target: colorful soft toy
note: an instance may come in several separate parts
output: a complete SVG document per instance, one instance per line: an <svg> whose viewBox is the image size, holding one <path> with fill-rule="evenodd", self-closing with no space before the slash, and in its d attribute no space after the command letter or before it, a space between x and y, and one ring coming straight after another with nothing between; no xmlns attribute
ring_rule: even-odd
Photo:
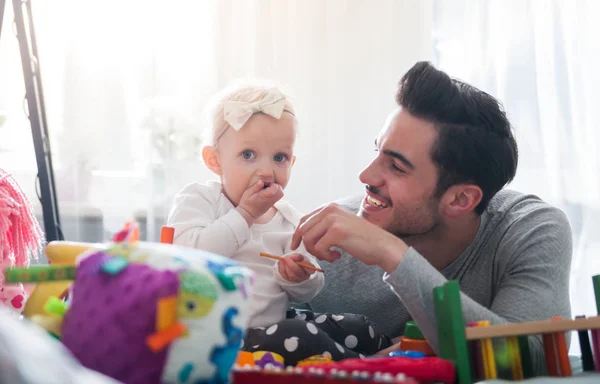
<svg viewBox="0 0 600 384"><path fill-rule="evenodd" d="M52 266L7 270L7 280L54 281L58 278L67 279L74 273L74 281L65 301L52 297L45 306L49 316L62 319L57 331L49 330L69 349L82 365L125 383L226 383L240 347L243 330L246 326L252 275L251 271L229 259L198 250L165 244L125 241L107 244L101 250L94 247L77 257L77 266Z"/></svg>

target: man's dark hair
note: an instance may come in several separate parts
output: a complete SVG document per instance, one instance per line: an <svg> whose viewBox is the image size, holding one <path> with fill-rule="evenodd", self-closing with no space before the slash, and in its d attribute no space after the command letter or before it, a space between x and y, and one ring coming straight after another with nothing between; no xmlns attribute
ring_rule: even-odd
<svg viewBox="0 0 600 384"><path fill-rule="evenodd" d="M515 177L518 160L517 144L512 132L510 123L499 101L490 95L462 81L452 78L427 62L417 62L400 80L396 96L396 102L414 116L432 122L438 131L438 137L431 151L431 157L438 170L438 180L434 197L440 197L451 186L463 183L471 183L480 187L483 193L482 199L476 208L477 214L482 214L493 196Z"/></svg>

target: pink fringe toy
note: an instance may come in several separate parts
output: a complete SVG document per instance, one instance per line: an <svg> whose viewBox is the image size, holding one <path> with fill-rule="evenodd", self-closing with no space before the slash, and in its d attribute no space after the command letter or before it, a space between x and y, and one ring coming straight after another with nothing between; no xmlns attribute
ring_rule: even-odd
<svg viewBox="0 0 600 384"><path fill-rule="evenodd" d="M4 285L4 269L8 267L29 267L31 254L37 259L38 254L42 247L44 235L33 213L33 208L31 203L12 176L0 168L0 306L5 306L21 313L28 295L22 284L16 284Z"/></svg>

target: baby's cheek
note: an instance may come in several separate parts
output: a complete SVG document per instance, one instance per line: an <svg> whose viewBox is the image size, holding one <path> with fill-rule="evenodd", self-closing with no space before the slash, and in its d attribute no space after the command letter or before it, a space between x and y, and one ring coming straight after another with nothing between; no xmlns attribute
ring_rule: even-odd
<svg viewBox="0 0 600 384"><path fill-rule="evenodd" d="M225 194L235 207L238 205L241 199L242 194L246 189L244 186L240 185L238 180L233 176L227 175L222 178L223 189Z"/></svg>

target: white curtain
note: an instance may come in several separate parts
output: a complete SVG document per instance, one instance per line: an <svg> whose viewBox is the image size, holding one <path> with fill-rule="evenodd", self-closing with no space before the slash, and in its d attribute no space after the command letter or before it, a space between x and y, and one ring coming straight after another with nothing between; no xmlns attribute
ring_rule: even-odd
<svg viewBox="0 0 600 384"><path fill-rule="evenodd" d="M133 216L147 218L148 237L154 239L176 192L188 181L212 178L199 159L199 113L210 95L237 77L266 77L283 85L295 99L301 126L298 158L285 197L305 213L319 205L363 190L356 175L371 160L373 141L394 104L394 90L401 75L417 60L431 60L431 1L391 0L309 0L97 1L33 1L34 15L63 227L66 235L72 239L106 238ZM0 165L14 173L30 195L34 196L35 163L29 126L22 112L23 83L16 39L11 33L12 10L8 7L0 43L0 114L6 115L6 122L0 130ZM99 223L100 229L88 234L92 222ZM77 219L69 225L70 216Z"/></svg>
<svg viewBox="0 0 600 384"><path fill-rule="evenodd" d="M594 0L586 1L463 0L449 1L435 0L434 5L434 58L440 67L498 97L504 104L516 131L520 152L519 166L516 179L509 187L536 194L564 210L571 222L574 236L574 249L570 295L574 314L597 315L591 280L591 276L600 272L600 117L598 110L600 103L600 45L597 40L600 35L600 2Z"/></svg>

